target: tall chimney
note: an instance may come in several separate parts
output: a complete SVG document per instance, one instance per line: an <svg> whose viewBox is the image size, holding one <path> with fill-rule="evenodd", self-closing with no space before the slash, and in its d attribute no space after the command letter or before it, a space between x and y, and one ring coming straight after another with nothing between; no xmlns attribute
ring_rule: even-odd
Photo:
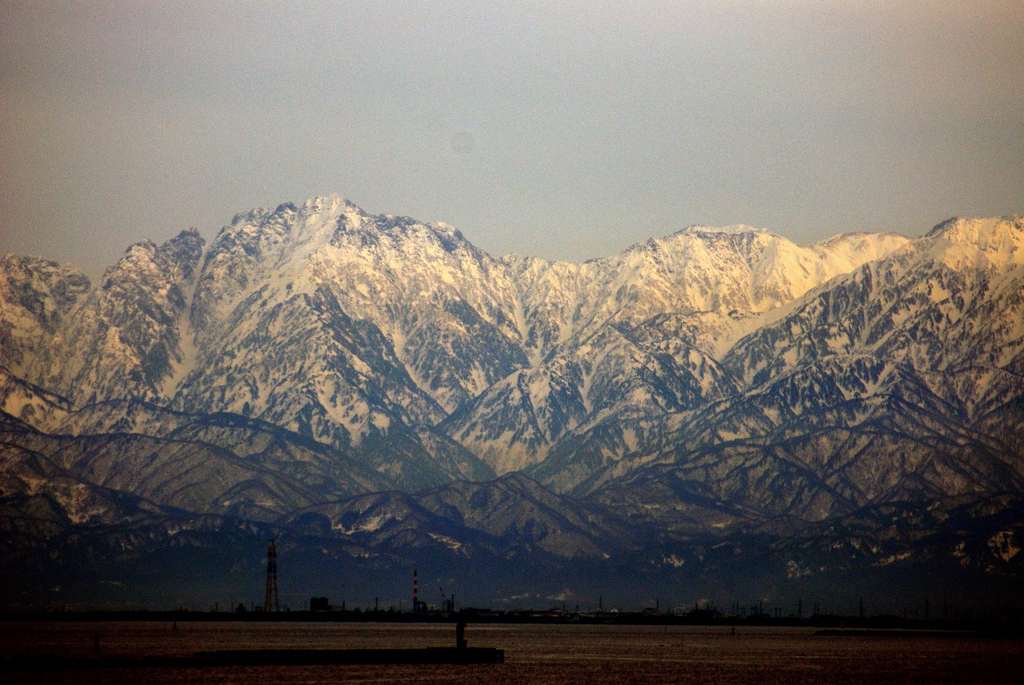
<svg viewBox="0 0 1024 685"><path fill-rule="evenodd" d="M264 607L264 611L279 611L279 605L277 575L277 556L275 543L273 539L269 543L267 554L267 571L265 595Z"/></svg>

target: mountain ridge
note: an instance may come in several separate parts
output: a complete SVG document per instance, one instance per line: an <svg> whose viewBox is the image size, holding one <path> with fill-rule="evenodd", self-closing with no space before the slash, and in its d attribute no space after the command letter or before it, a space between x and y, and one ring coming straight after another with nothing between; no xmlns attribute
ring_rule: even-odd
<svg viewBox="0 0 1024 685"><path fill-rule="evenodd" d="M681 561L686 540L773 533L782 536L878 507L1000 496L1024 490L1024 218L950 219L917 239L894 234L846 233L804 246L762 228L693 226L633 245L617 254L579 263L486 253L448 224L366 212L336 194L239 213L208 243L192 228L161 244L139 240L95 284L73 269L44 259L0 258L0 398L5 460L42 474L33 454L60 460L61 478L122 512L106 492L119 491L188 516L230 518L328 538L400 564L402 540L429 554L511 555L560 565L614 557L640 559L655 547ZM365 500L382 516L415 511L391 536L359 528ZM12 478L0 498L41 506L24 479ZM505 503L482 518L474 507L485 499ZM1011 525L999 545L1024 546Z"/></svg>

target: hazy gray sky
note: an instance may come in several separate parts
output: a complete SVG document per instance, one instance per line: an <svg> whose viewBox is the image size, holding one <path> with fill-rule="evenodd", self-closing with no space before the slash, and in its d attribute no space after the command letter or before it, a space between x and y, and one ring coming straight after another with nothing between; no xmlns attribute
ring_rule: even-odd
<svg viewBox="0 0 1024 685"><path fill-rule="evenodd" d="M614 252L633 242L692 223L764 225L803 242L846 230L899 230L916 234L950 215L1024 213L1024 2L948 2L596 2L396 2L66 2L0 0L0 250L68 260L94 273L114 261L129 243L146 237L161 240L193 224L209 237L237 211L337 191L368 210L450 222L491 253L516 252L577 259Z"/></svg>

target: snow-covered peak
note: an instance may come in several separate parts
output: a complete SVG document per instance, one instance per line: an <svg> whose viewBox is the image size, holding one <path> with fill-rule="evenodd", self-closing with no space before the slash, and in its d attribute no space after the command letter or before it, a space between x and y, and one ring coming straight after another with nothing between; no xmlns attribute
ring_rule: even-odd
<svg viewBox="0 0 1024 685"><path fill-rule="evenodd" d="M721 234L732 235L752 233L770 233L767 229L744 224L740 224L721 226L711 226L699 224L694 224L685 227L676 233L681 234L690 234L694 235L707 234Z"/></svg>
<svg viewBox="0 0 1024 685"><path fill-rule="evenodd" d="M994 218L952 218L934 227L927 235L923 242L924 250L929 257L957 271L970 269L987 270L1004 270L1024 264L1024 215Z"/></svg>
<svg viewBox="0 0 1024 685"><path fill-rule="evenodd" d="M340 207L344 205L352 205L349 201L337 193L328 193L324 194L318 194L307 199L303 204L303 208L312 211L322 211Z"/></svg>
<svg viewBox="0 0 1024 685"><path fill-rule="evenodd" d="M195 228L191 228L159 245L150 240L142 240L131 245L120 260L105 271L101 285L105 289L119 286L119 281L125 278L137 278L147 272L155 273L167 272L172 281L186 280L190 278L202 254L205 242Z"/></svg>
<svg viewBox="0 0 1024 685"><path fill-rule="evenodd" d="M339 233L346 231L361 231L376 236L370 239L375 240L380 236L388 236L392 239L404 239L434 241L439 240L452 248L452 240L477 250L467 242L461 232L449 224L442 222L423 222L411 217L388 214L380 215L370 215L351 204L353 210L346 213L343 221L339 221L338 226Z"/></svg>
<svg viewBox="0 0 1024 685"><path fill-rule="evenodd" d="M41 257L21 256L9 253L2 253L0 257L0 279L13 283L18 282L31 281L47 288L58 287L62 293L66 287L65 281L71 279L74 291L79 294L87 290L90 284L88 278L81 272L73 267L55 262Z"/></svg>
<svg viewBox="0 0 1024 685"><path fill-rule="evenodd" d="M822 262L824 271L831 275L830 277L851 272L863 264L881 259L904 249L914 243L909 237L894 233L858 233L840 234L811 246Z"/></svg>
<svg viewBox="0 0 1024 685"><path fill-rule="evenodd" d="M758 327L729 351L724 362L736 375L758 386L832 365L846 374L866 373L845 390L848 399L858 393L891 392L893 385L907 382L908 374L921 374L912 383L924 388L963 415L979 415L1019 393L1019 373L1012 369L1024 345L1024 268L1024 221L1019 217L1002 218L951 219L882 259L866 264L778 310L785 315L756 322ZM884 240L886 236L866 236L873 240ZM863 246L852 253L869 250Z"/></svg>
<svg viewBox="0 0 1024 685"><path fill-rule="evenodd" d="M0 363L18 374L25 373L34 358L44 350L63 319L90 288L90 281L84 274L72 268L42 258L0 255Z"/></svg>

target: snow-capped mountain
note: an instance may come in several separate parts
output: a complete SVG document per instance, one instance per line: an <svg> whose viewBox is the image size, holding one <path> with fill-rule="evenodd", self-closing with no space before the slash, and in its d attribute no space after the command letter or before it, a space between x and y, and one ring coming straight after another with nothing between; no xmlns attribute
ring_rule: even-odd
<svg viewBox="0 0 1024 685"><path fill-rule="evenodd" d="M136 243L86 296L79 280L64 288L83 300L63 317L52 314L30 329L51 339L27 364L12 342L9 355L25 379L69 398L78 406L114 399L141 399L188 411L236 413L274 423L340 449L361 449L377 468L419 485L517 470L540 461L570 429L615 415L678 410L731 391L733 382L719 367L713 351L740 333L751 317L774 309L860 263L904 246L908 239L890 235L843 235L820 245L800 247L777 235L747 227L694 227L632 247L620 255L581 264L512 257L493 259L449 226L367 213L337 196L322 196L303 203L238 214L207 248L194 230L161 245ZM70 305L67 295L49 307L59 314ZM7 279L32 280L11 267ZM633 449L628 433L614 449Z"/></svg>
<svg viewBox="0 0 1024 685"><path fill-rule="evenodd" d="M492 257L449 225L368 213L336 195L239 214L208 244L192 229L164 243L138 242L94 285L73 268L36 258L0 258L0 443L11 474L9 497L48 497L57 511L72 507L71 493L90 488L89 501L111 502L111 491L132 495L114 508L158 517L173 512L306 526L318 515L329 519L326 536L375 532L372 546L388 546L374 526L388 520L433 536L428 547L458 551L482 543L495 554L512 547L556 555L561 541L591 559L643 548L625 532L632 526L657 540L770 529L790 533L888 503L995 497L1024 490L1024 218L949 220L916 240L893 234L847 233L807 247L749 226L692 227L632 246L618 255L577 263L516 256ZM526 471L499 486L459 484ZM49 472L64 486L40 489Z"/></svg>
<svg viewBox="0 0 1024 685"><path fill-rule="evenodd" d="M559 470L540 472L548 482L590 492L606 487L599 497L622 506L643 509L652 503L670 517L696 499L726 509L740 505L762 516L793 516L803 520L818 520L878 503L1020 490L1024 483L1020 411L1024 382L1020 371L1024 349L1024 275L1021 246L1024 239L1024 220L950 220L905 248L816 289L785 307L787 313L741 339L721 360L722 368L736 381L737 392L689 412L679 412L665 420L663 433L621 461L608 460L588 470L586 479L577 477L571 462ZM670 496L657 494L667 482L681 484Z"/></svg>

